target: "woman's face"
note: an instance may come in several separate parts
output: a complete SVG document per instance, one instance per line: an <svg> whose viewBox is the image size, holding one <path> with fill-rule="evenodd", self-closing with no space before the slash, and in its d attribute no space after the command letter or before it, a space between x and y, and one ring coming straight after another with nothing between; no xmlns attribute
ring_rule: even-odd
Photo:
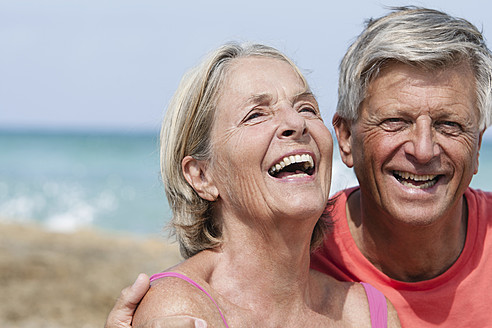
<svg viewBox="0 0 492 328"><path fill-rule="evenodd" d="M247 57L234 60L228 70L218 102L211 136L212 146L211 175L219 193L218 206L222 214L241 217L274 218L320 216L329 197L333 143L331 135L322 121L317 102L293 68L287 63L277 59L261 57Z"/></svg>

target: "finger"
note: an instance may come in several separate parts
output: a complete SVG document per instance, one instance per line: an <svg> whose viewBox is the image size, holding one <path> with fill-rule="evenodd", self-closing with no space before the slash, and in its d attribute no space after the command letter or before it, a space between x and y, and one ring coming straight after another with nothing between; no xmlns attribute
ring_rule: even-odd
<svg viewBox="0 0 492 328"><path fill-rule="evenodd" d="M133 316L134 313L139 303L148 290L150 285L149 279L147 275L140 273L133 285L123 289L113 308L109 314L104 328L130 328Z"/></svg>
<svg viewBox="0 0 492 328"><path fill-rule="evenodd" d="M142 325L136 326L133 328L207 328L207 324L203 319L196 318L189 316L171 316L167 317L163 317L155 319L147 323Z"/></svg>
<svg viewBox="0 0 492 328"><path fill-rule="evenodd" d="M137 278L133 285L131 286L129 290L125 295L127 302L121 305L128 307L126 308L130 309L130 308L134 311L137 305L139 304L143 297L147 292L150 286L150 281L148 276L144 273L140 273ZM132 303L135 306L131 306Z"/></svg>

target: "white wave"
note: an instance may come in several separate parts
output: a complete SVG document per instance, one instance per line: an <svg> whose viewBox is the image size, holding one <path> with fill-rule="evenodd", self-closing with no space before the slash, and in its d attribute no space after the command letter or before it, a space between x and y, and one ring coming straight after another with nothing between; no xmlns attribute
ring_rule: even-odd
<svg viewBox="0 0 492 328"><path fill-rule="evenodd" d="M0 216L4 221L25 223L30 221L39 210L44 207L46 203L42 196L35 195L20 195L15 197L4 200L0 205Z"/></svg>
<svg viewBox="0 0 492 328"><path fill-rule="evenodd" d="M95 217L96 209L88 204L81 203L68 211L54 215L50 217L45 221L44 226L48 229L52 231L61 232L73 232L78 230L82 228L91 226L93 222Z"/></svg>
<svg viewBox="0 0 492 328"><path fill-rule="evenodd" d="M113 190L104 190L96 193L91 189L78 183L57 182L51 181L29 185L16 183L9 185L0 181L0 219L5 222L25 223L32 222L38 222L50 230L60 232L70 232L93 225L97 219L105 214L118 209L120 201Z"/></svg>

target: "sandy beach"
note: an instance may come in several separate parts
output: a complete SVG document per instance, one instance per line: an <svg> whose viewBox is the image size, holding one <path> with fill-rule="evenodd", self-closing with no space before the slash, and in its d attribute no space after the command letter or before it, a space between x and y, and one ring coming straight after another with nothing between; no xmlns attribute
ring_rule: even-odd
<svg viewBox="0 0 492 328"><path fill-rule="evenodd" d="M141 271L151 275L181 261L177 245L168 243L165 237L139 239L133 236L116 235L92 231L84 231L68 234L49 232L33 225L18 225L0 224L0 327L40 328L79 327L90 328L103 326L107 316L122 288L131 284Z"/></svg>

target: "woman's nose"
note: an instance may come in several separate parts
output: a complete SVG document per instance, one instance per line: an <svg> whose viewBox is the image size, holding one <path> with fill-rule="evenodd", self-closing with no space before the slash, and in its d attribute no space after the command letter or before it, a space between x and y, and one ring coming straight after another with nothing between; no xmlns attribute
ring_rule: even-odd
<svg viewBox="0 0 492 328"><path fill-rule="evenodd" d="M289 109L279 110L283 112L279 115L280 122L278 132L278 138L287 138L298 139L308 133L308 128L306 123L306 119L298 112L295 109L291 108Z"/></svg>

